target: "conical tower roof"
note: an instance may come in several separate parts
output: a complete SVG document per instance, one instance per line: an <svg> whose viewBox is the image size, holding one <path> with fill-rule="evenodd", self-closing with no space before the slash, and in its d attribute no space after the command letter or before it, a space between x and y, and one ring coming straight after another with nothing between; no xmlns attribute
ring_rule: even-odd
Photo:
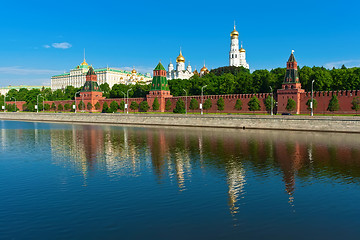
<svg viewBox="0 0 360 240"><path fill-rule="evenodd" d="M150 91L170 91L169 89L168 82L166 76L166 70L161 63L160 61L159 63L154 70L154 74L153 79L151 85Z"/></svg>

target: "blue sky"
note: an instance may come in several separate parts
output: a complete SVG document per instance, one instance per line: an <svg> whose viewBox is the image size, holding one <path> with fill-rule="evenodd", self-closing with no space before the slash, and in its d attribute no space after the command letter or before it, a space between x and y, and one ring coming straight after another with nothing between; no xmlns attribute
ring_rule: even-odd
<svg viewBox="0 0 360 240"><path fill-rule="evenodd" d="M287 1L156 1L55 1L20 1L15 2L2 2L0 10L1 31L0 44L0 86L15 85L50 85L50 77L55 74L67 72L83 61L83 48L86 48L86 60L96 68L109 66L124 69L136 68L142 72L150 72L156 65L160 59L167 68L170 58L174 63L181 46L187 65L189 60L193 67L201 68L205 59L208 68L215 68L228 65L228 57L230 38L234 20L247 53L247 60L252 70L284 67L292 49L300 66L306 65L311 66L340 67L344 62L346 66L360 66L360 20L358 13L360 3L354 0L330 1L319 0Z"/></svg>

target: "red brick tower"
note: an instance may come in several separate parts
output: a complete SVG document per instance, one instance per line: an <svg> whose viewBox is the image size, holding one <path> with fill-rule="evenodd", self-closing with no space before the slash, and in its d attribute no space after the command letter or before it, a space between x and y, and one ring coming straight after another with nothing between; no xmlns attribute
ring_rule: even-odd
<svg viewBox="0 0 360 240"><path fill-rule="evenodd" d="M82 101L83 101L85 105L85 109L91 112L98 111L100 110L95 110L95 104L100 100L105 98L103 97L102 96L102 92L99 87L97 81L97 76L93 68L91 67L90 67L86 75L86 81L81 91L80 92L80 97L76 97L77 105ZM88 109L88 103L91 103L92 107L91 109Z"/></svg>
<svg viewBox="0 0 360 240"><path fill-rule="evenodd" d="M299 80L298 70L297 67L297 63L294 56L293 51L292 52L287 63L287 68L285 77L284 81L282 85L282 89L278 89L277 91L278 97L278 113L289 112L286 110L286 106L289 98L292 98L296 103L296 109L295 107L296 114L299 114L300 110L300 102L301 94L305 92L305 90L301 88L301 84Z"/></svg>
<svg viewBox="0 0 360 240"><path fill-rule="evenodd" d="M159 63L156 67L153 72L153 79L151 84L151 88L149 93L147 96L147 101L150 107L152 108L153 103L156 97L157 97L160 105L159 110L160 112L164 112L165 108L166 98L169 98L173 96L169 94L171 93L170 92L168 84L166 77L166 71L160 61Z"/></svg>

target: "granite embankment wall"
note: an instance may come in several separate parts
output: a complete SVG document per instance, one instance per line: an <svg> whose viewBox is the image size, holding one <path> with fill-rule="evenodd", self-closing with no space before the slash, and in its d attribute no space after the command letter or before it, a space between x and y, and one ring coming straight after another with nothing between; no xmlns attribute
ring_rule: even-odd
<svg viewBox="0 0 360 240"><path fill-rule="evenodd" d="M311 131L346 132L360 133L360 117L323 116L316 117L302 116L287 116L233 115L186 115L164 114L123 114L77 113L22 113L0 113L0 120L36 121L57 122L80 123L111 124L122 124L151 126L172 126L228 128L282 130Z"/></svg>

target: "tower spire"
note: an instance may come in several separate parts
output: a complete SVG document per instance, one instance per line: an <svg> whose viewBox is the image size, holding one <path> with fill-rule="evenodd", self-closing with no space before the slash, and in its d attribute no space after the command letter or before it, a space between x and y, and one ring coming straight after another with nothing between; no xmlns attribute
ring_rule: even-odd
<svg viewBox="0 0 360 240"><path fill-rule="evenodd" d="M234 30L236 30L236 24L234 19Z"/></svg>

